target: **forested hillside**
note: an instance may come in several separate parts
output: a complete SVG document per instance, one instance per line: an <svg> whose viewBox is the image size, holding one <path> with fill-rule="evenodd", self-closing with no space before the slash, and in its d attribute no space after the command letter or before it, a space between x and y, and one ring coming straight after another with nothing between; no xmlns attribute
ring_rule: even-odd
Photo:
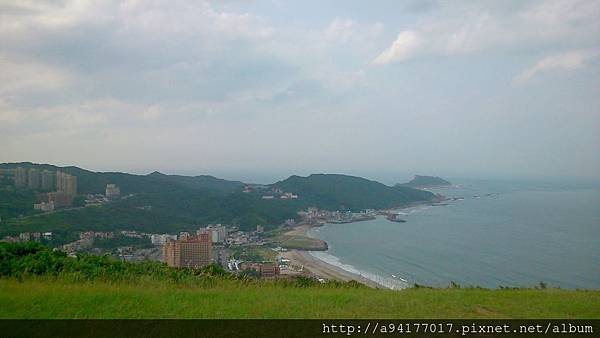
<svg viewBox="0 0 600 338"><path fill-rule="evenodd" d="M167 175L157 172L146 175L137 175L115 172L94 172L75 167L60 167L44 164L12 163L0 165L0 169L10 169L18 167L63 171L77 177L78 191L81 200L86 193L103 194L107 183L117 184L125 198L104 205L64 209L40 215L33 215L34 191L14 188L5 178L0 189L0 211L3 218L0 228L0 235L12 235L20 232L43 231L87 231L135 230L151 232L176 232L182 230L190 230L209 223L219 223L237 225L243 230L254 229L258 223L272 229L290 218L298 218L297 212L310 207L332 210L351 210L378 209L402 206L417 202L433 200L436 196L432 193L405 187L390 187L378 182L358 177L333 174L321 174L304 177L294 176L271 185L261 186L249 192L242 192L245 182L229 181L206 175L194 176ZM299 198L291 199L279 198L281 191L297 194ZM275 195L270 199L263 199L263 195Z"/></svg>
<svg viewBox="0 0 600 338"><path fill-rule="evenodd" d="M406 187L393 188L378 182L359 177L335 174L314 174L307 177L292 176L285 180L275 183L275 187L298 194L302 200L303 199L320 208L326 209L339 210L347 209L352 210L389 208L401 206L420 201L429 201L435 198L435 194Z"/></svg>

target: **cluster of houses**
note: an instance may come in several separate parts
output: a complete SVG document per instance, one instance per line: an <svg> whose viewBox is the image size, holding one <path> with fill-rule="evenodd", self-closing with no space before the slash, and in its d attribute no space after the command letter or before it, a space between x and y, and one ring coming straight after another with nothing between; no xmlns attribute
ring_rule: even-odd
<svg viewBox="0 0 600 338"><path fill-rule="evenodd" d="M376 211L371 209L356 213L349 211L337 211L321 210L317 208L308 208L307 211L300 211L298 214L304 223L315 225L315 224L332 223L346 223L355 222L373 219L376 217Z"/></svg>
<svg viewBox="0 0 600 338"><path fill-rule="evenodd" d="M83 251L101 254L102 250L94 247L94 241L99 240L115 239L117 235L134 238L146 238L156 247L164 247L167 242L190 238L190 234L186 232L181 232L177 234L164 234L148 233L128 230L118 232L104 231L90 231L80 232L77 240L62 245L58 249L73 257L79 252ZM212 224L199 230L202 234L206 234L208 239L215 246L216 253L212 258L217 258L221 250L227 251L229 246L262 245L261 235L265 230L264 226L258 225L255 231L242 231L234 227L227 227L221 224ZM222 263L226 269L234 272L253 271L258 276L265 278L275 277L280 274L280 269L286 269L286 263L278 261L272 262L248 262L232 259L228 261L226 255ZM22 233L14 237L7 236L2 241L11 242L38 241L52 238L52 232L43 233L36 232L32 233ZM136 254L136 247L119 247L115 252L121 260L132 260ZM151 259L161 259L159 254Z"/></svg>
<svg viewBox="0 0 600 338"><path fill-rule="evenodd" d="M53 236L52 232L24 232L14 236L6 236L1 239L0 242L5 242L14 243L31 241L40 242L43 240L52 240L52 236Z"/></svg>
<svg viewBox="0 0 600 338"><path fill-rule="evenodd" d="M268 186L260 185L246 185L241 192L246 193L251 193L255 191L262 193L262 200L273 200L275 199L288 200L298 199L298 195L290 192L286 192L279 188L272 188Z"/></svg>
<svg viewBox="0 0 600 338"><path fill-rule="evenodd" d="M262 278L272 278L280 275L281 265L279 262L246 262L236 259L231 258L227 264L227 270L235 272L247 272L252 271L258 276Z"/></svg>
<svg viewBox="0 0 600 338"><path fill-rule="evenodd" d="M104 204L113 201L117 200L121 198L121 192L119 187L115 184L107 184L105 190L105 194L87 194L85 200L85 206L92 206Z"/></svg>

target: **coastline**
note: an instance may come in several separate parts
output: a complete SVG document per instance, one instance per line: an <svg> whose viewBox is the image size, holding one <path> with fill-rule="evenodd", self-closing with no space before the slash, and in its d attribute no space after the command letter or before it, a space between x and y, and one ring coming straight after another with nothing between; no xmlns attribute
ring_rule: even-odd
<svg viewBox="0 0 600 338"><path fill-rule="evenodd" d="M288 251L280 253L280 256L290 261L290 265L301 267L309 272L313 275L319 278L336 280L341 281L349 281L354 280L370 287L376 288L395 289L402 289L410 287L410 284L406 282L388 278L388 283L383 283L387 278L368 273L367 275L372 275L372 279L367 277L338 265L326 261L316 256L319 253L327 253L327 242L317 238L309 233L310 229L322 226L328 223L322 223L317 225L313 225L304 223L297 225L284 234L286 235L304 237L321 240L325 244L326 249L318 252L314 252L300 249L292 249ZM409 209L424 205L429 205L447 200L447 197L438 194L433 201L419 201L395 208L378 210L377 214L386 217L398 211L405 211ZM370 218L353 221L354 222L360 222L370 220ZM330 256L337 259L335 256L329 255ZM357 270L351 266L352 270Z"/></svg>
<svg viewBox="0 0 600 338"><path fill-rule="evenodd" d="M328 262L312 254L311 251L294 249L278 254L283 258L289 260L291 266L301 267L302 272L308 271L313 276L327 280L335 280L347 282L353 280L365 285L373 288L394 289L401 289L409 287L409 283L405 285L400 281L395 285L383 283L375 279L368 278L359 273L347 270L340 266ZM290 230L287 234L312 238L308 231L314 227L305 223L297 226ZM325 253L328 251L320 251ZM375 274L373 277L377 277Z"/></svg>
<svg viewBox="0 0 600 338"><path fill-rule="evenodd" d="M294 249L280 254L282 257L290 260L290 264L300 266L314 276L327 280L334 280L347 282L353 280L370 287L375 288L387 288L387 287L374 281L357 274L353 273L342 268L328 263L318 258L311 255L309 251L298 250Z"/></svg>

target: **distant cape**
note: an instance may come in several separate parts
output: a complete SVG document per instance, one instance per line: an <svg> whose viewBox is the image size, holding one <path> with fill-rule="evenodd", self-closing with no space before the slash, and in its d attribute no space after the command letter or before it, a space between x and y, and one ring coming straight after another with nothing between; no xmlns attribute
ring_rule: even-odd
<svg viewBox="0 0 600 338"><path fill-rule="evenodd" d="M439 177L435 176L427 176L415 175L413 179L406 183L400 183L395 186L398 186L414 188L425 188L440 187L444 187L451 186L452 183Z"/></svg>

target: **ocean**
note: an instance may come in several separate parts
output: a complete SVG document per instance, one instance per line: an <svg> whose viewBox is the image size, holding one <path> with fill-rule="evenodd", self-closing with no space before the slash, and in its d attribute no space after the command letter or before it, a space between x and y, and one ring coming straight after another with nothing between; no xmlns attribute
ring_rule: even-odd
<svg viewBox="0 0 600 338"><path fill-rule="evenodd" d="M449 197L465 198L451 202L446 206L420 206L399 211L406 213L406 223L391 222L383 217L370 221L345 224L329 224L311 230L309 234L329 242L328 252L311 252L315 257L394 288L415 284L442 287L448 286L453 282L462 286L501 287L534 287L543 282L549 287L600 289L600 190L598 186L543 183L491 181L456 181L457 187L431 190Z"/></svg>

